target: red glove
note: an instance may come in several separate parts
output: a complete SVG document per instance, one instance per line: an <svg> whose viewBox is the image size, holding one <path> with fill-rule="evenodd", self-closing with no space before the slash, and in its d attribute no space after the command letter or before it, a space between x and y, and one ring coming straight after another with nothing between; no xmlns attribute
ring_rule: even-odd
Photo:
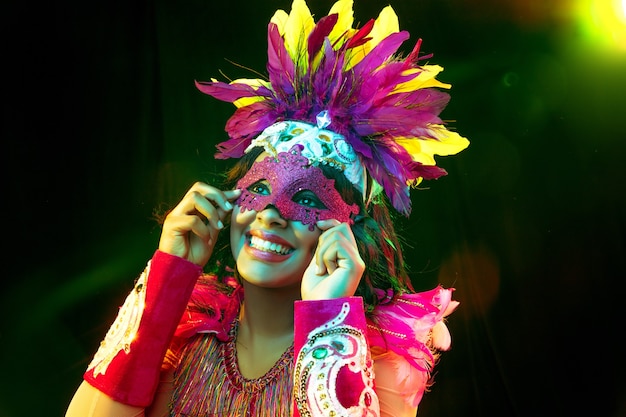
<svg viewBox="0 0 626 417"><path fill-rule="evenodd" d="M197 279L203 273L200 267L183 259L157 250L122 307L84 375L84 379L92 385L117 401L133 406L146 407L151 404L159 379L161 365L175 330L185 309Z"/></svg>

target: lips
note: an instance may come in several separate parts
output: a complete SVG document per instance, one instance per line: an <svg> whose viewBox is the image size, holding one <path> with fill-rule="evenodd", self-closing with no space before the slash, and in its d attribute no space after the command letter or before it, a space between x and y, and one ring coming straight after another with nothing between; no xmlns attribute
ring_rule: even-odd
<svg viewBox="0 0 626 417"><path fill-rule="evenodd" d="M295 250L290 243L278 236L258 230L251 230L249 233L248 247L258 254L261 253L268 255L273 255L286 256Z"/></svg>
<svg viewBox="0 0 626 417"><path fill-rule="evenodd" d="M277 243L271 242L255 236L251 236L249 243L250 246L255 249L267 252L270 252L282 255L285 255L291 252L293 249Z"/></svg>

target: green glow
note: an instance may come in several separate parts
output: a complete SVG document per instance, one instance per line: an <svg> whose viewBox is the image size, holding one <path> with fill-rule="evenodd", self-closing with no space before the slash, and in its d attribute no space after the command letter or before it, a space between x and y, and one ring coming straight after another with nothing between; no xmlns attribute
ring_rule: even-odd
<svg viewBox="0 0 626 417"><path fill-rule="evenodd" d="M578 18L580 19L586 38L595 45L599 47L613 49L622 52L626 52L626 0L579 0L577 11Z"/></svg>

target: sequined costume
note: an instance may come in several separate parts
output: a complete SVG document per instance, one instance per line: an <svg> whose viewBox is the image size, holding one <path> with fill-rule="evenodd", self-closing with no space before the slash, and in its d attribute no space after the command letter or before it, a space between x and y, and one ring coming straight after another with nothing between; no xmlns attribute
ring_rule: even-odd
<svg viewBox="0 0 626 417"><path fill-rule="evenodd" d="M382 302L366 321L361 297L347 297L333 300L297 301L295 306L294 345L287 350L267 374L260 378L249 380L242 377L237 366L235 342L239 307L243 297L243 290L233 278L227 278L224 284L218 284L214 276L203 275L198 282L174 337L167 364L175 366L175 384L172 402L172 416L228 416L241 415L263 417L270 416L379 415L366 410L377 410L376 389L400 389L407 404L416 407L427 387L438 349L446 349L449 345L449 335L442 319L459 304L451 299L452 290L437 287L431 291L388 298L387 292L381 290L377 293ZM393 360L398 367L394 380L383 383L375 379L372 364L382 357Z"/></svg>

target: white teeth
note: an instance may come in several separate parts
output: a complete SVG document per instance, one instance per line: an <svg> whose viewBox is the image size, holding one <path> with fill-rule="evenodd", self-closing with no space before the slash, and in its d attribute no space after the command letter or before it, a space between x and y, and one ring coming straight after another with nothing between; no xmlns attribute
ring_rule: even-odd
<svg viewBox="0 0 626 417"><path fill-rule="evenodd" d="M250 242L250 246L256 249L268 252L272 252L284 255L289 253L290 249L278 244L264 240L258 237L252 236Z"/></svg>

